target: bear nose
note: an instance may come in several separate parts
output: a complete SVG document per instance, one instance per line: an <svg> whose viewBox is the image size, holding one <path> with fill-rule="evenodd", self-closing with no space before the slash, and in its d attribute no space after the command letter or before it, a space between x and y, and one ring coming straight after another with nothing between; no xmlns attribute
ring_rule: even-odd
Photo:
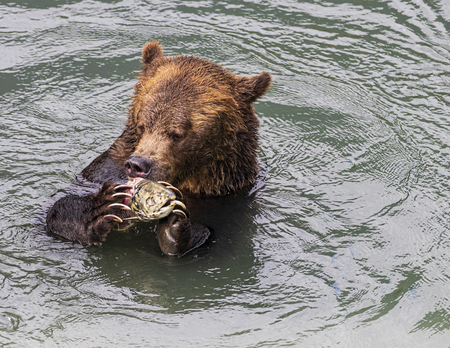
<svg viewBox="0 0 450 348"><path fill-rule="evenodd" d="M152 165L150 160L144 157L134 156L130 156L128 160L125 163L125 167L127 168L127 172L130 177L146 177L149 173L151 169Z"/></svg>

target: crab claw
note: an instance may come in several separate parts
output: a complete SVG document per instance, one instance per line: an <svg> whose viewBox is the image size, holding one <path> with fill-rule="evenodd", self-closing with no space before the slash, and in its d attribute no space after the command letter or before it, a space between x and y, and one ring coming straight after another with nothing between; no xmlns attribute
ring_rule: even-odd
<svg viewBox="0 0 450 348"><path fill-rule="evenodd" d="M104 216L103 217L109 220L115 221L121 223L124 221L119 217L115 215L109 214Z"/></svg>
<svg viewBox="0 0 450 348"><path fill-rule="evenodd" d="M117 207L124 210L131 211L131 208L128 206L124 204L120 203L115 203L111 204L107 207Z"/></svg>

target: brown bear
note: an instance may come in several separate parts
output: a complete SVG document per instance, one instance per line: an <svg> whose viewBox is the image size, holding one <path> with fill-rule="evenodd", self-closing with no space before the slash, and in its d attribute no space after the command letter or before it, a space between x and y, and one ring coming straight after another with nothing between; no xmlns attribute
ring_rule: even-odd
<svg viewBox="0 0 450 348"><path fill-rule="evenodd" d="M250 77L241 77L229 72L218 64L192 56L183 55L170 57L164 56L160 43L152 41L144 46L142 54L142 69L138 77L124 130L108 150L98 157L81 172L68 194L57 201L47 212L47 231L72 241L77 241L85 245L103 243L116 222L111 216L125 216L127 212L112 203L123 203L123 197L117 194L123 186L116 186L134 178L144 178L154 181L166 181L176 187L185 195L225 195L251 187L254 183L258 170L257 156L259 124L252 103L267 91L271 83L271 76L266 72ZM187 208L184 215L173 213L158 222L157 234L159 243L164 254L181 256L204 242L209 233L205 227L191 222Z"/></svg>

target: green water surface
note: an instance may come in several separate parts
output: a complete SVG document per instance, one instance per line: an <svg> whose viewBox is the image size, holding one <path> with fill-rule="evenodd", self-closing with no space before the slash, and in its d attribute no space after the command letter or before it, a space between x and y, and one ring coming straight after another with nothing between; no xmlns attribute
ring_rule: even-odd
<svg viewBox="0 0 450 348"><path fill-rule="evenodd" d="M225 1L63 0L0 1L0 210L0 346L14 347L450 347L450 133L450 3L446 0L322 0L288 1L241 0ZM161 256L152 228L143 224L128 233L112 233L102 247L87 248L48 236L42 223L42 207L57 191L68 186L76 175L121 134L137 73L142 46L149 40L159 40L167 55L192 54L219 63L234 73L250 76L266 70L275 78L272 90L255 105L261 121L260 163L266 174L250 196L224 202L221 215L210 218L217 235L211 246L174 261Z"/></svg>

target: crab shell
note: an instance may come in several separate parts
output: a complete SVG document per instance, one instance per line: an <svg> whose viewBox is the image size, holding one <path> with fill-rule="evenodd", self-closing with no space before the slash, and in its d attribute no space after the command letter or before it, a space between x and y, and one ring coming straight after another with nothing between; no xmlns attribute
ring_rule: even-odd
<svg viewBox="0 0 450 348"><path fill-rule="evenodd" d="M142 180L136 184L134 194L130 202L130 207L133 213L141 220L154 220L163 218L169 215L179 203L176 199L176 194L165 186L161 184L148 180Z"/></svg>

